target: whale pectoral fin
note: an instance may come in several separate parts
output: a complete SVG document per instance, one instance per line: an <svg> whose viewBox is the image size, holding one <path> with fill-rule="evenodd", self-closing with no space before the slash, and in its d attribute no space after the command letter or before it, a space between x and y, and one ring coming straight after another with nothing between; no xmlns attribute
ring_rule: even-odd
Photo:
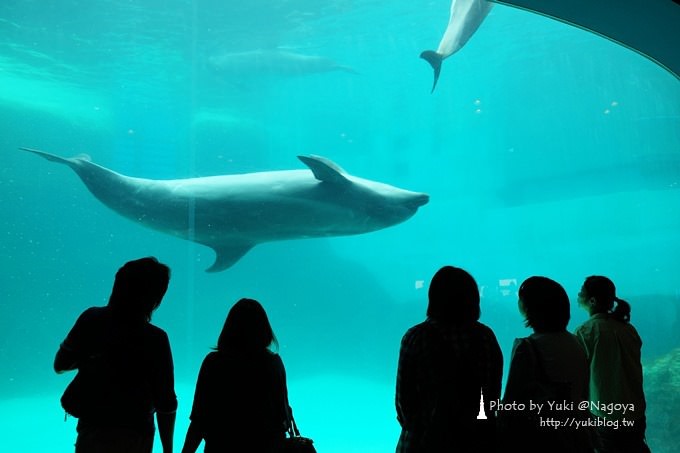
<svg viewBox="0 0 680 453"><path fill-rule="evenodd" d="M350 182L344 175L345 171L336 164L328 159L318 156L296 156L311 169L316 179L326 182L337 184L346 184Z"/></svg>
<svg viewBox="0 0 680 453"><path fill-rule="evenodd" d="M432 88L431 93L434 92L440 73L443 59L442 55L435 51L429 50L421 52L420 57L428 62L432 67L434 71L434 79Z"/></svg>
<svg viewBox="0 0 680 453"><path fill-rule="evenodd" d="M249 250L253 248L255 244L233 244L231 245L218 245L220 246L211 245L216 254L216 258L214 264L205 271L207 272L220 272L230 267L246 254Z"/></svg>

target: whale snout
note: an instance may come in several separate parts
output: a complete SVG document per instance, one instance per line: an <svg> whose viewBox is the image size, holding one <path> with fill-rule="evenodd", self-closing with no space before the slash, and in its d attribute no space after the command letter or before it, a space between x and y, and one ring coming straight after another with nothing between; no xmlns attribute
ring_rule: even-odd
<svg viewBox="0 0 680 453"><path fill-rule="evenodd" d="M430 198L428 194L422 193L416 193L407 203L407 205L413 209L416 209L428 203Z"/></svg>
<svg viewBox="0 0 680 453"><path fill-rule="evenodd" d="M430 196L427 194L421 193L423 194L419 194L416 201L418 207L426 204L429 202Z"/></svg>

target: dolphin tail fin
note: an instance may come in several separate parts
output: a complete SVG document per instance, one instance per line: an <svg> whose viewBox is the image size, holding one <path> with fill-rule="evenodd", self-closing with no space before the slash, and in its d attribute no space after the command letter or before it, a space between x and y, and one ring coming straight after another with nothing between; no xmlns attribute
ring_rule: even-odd
<svg viewBox="0 0 680 453"><path fill-rule="evenodd" d="M253 248L254 244L246 244L218 245L209 245L215 251L216 255L214 264L207 269L206 272L220 272L230 267L246 254L249 250Z"/></svg>
<svg viewBox="0 0 680 453"><path fill-rule="evenodd" d="M91 161L90 156L83 154L81 154L73 158L65 158L43 151L35 149L23 147L19 147L20 150L27 151L38 155L50 161L65 164L71 166L74 164L74 159L78 159L87 161Z"/></svg>
<svg viewBox="0 0 680 453"><path fill-rule="evenodd" d="M68 165L70 164L70 160L40 150L23 147L18 148L38 155L50 161L51 161Z"/></svg>
<svg viewBox="0 0 680 453"><path fill-rule="evenodd" d="M435 89L440 73L443 59L442 55L435 51L429 50L421 52L420 57L428 62L432 67L434 71L434 79L432 88L431 93L433 93Z"/></svg>

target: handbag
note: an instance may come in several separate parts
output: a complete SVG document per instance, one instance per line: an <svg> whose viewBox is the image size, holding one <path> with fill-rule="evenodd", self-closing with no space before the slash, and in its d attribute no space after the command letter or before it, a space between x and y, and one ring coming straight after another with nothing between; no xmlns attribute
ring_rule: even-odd
<svg viewBox="0 0 680 453"><path fill-rule="evenodd" d="M60 403L66 414L75 418L81 418L84 416L91 415L97 402L101 398L94 385L91 373L79 369L73 379L67 386L60 399Z"/></svg>
<svg viewBox="0 0 680 453"><path fill-rule="evenodd" d="M286 420L288 428L286 432L288 436L284 438L281 450L282 453L317 453L311 438L301 436L293 417L291 408L288 401L287 388L285 390L285 404L284 411L286 415Z"/></svg>
<svg viewBox="0 0 680 453"><path fill-rule="evenodd" d="M318 453L313 445L313 440L310 438L301 436L296 426L294 421L291 416L292 424L288 432L288 436L284 439L281 451L283 453Z"/></svg>
<svg viewBox="0 0 680 453"><path fill-rule="evenodd" d="M62 408L65 410L66 414L76 418L80 418L85 410L83 406L86 402L81 374L78 372L71 382L67 386L60 400Z"/></svg>

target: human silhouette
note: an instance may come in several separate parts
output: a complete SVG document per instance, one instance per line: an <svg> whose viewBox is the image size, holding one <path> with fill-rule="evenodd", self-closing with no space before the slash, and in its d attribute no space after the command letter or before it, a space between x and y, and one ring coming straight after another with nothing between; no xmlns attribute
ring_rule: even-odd
<svg viewBox="0 0 680 453"><path fill-rule="evenodd" d="M589 313L590 318L575 330L576 335L585 348L590 367L590 410L596 419L607 423L596 427L599 453L646 453L650 451L645 440L646 420L645 413L646 405L643 387L643 377L641 361L641 352L642 342L638 333L630 321L630 305L617 297L615 285L609 278L602 276L589 276L585 280L578 295L579 305ZM611 404L626 404L626 411L617 408Z"/></svg>
<svg viewBox="0 0 680 453"><path fill-rule="evenodd" d="M150 323L153 312L159 307L168 287L171 270L152 256L128 262L117 271L107 306L87 308L79 317L56 353L54 368L57 373L77 369L76 376L62 397L62 404L68 413L78 417L75 453L148 453L152 451L155 430L154 417L155 412L163 452L170 453L173 449L173 438L177 401L174 389L174 376L172 355L167 333Z"/></svg>
<svg viewBox="0 0 680 453"><path fill-rule="evenodd" d="M579 426L575 423L587 423L587 418L578 407L578 403L587 399L588 379L588 368L585 353L576 336L566 330L570 315L570 303L566 292L560 284L546 277L535 276L527 279L520 285L518 307L525 320L525 326L532 328L533 332L529 337L516 339L514 343L503 400L503 408L499 412L499 423L502 428L502 443L511 451L577 453L593 452L588 425ZM540 412L535 404L542 404Z"/></svg>
<svg viewBox="0 0 680 453"><path fill-rule="evenodd" d="M427 315L425 321L410 328L402 338L399 358L396 387L396 403L397 417L402 429L397 448L398 453L488 452L494 450L495 434L495 416L488 403L500 398L502 374L502 353L493 331L478 321L480 316L480 293L474 279L466 270L446 265L436 272L429 285ZM486 419L480 418L480 397L484 397L484 412Z"/></svg>
<svg viewBox="0 0 680 453"><path fill-rule="evenodd" d="M285 436L288 405L285 369L280 356L274 352L278 344L264 308L256 300L244 298L235 303L228 313L215 350L207 354L199 371L190 418L191 420L182 449L182 453L194 453L202 441L205 441L205 453L237 452L268 453L277 451Z"/></svg>

